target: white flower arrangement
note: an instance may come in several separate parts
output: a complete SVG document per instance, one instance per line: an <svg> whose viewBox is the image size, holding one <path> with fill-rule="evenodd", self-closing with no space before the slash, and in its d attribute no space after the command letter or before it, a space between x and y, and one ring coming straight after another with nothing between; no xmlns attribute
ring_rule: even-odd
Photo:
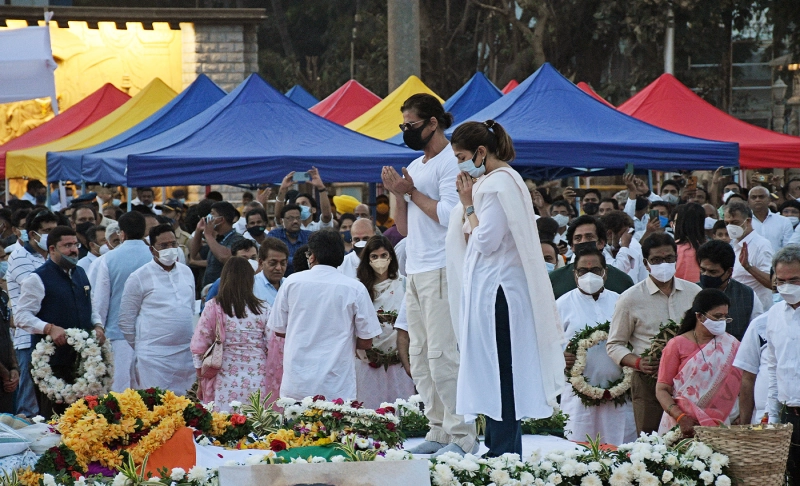
<svg viewBox="0 0 800 486"><path fill-rule="evenodd" d="M604 388L591 385L583 374L586 369L587 363L588 349L599 345L608 339L608 330L611 324L607 322L591 328L587 327L584 331L577 333L569 343L566 351L573 351L576 357L574 364L567 372L568 379L575 393L585 406L595 406L605 403L612 402L618 405L624 404L628 397L632 382L633 368L623 367L621 378L611 382L609 388Z"/></svg>
<svg viewBox="0 0 800 486"><path fill-rule="evenodd" d="M111 388L113 380L113 360L111 348L108 342L101 347L85 330L75 328L64 330L67 337L67 344L77 352L79 357L78 370L73 384L69 384L64 380L54 376L49 362L51 357L55 354L56 347L52 339L49 335L37 344L31 355L31 371L34 382L47 397L56 402L70 404L87 395L105 395Z"/></svg>

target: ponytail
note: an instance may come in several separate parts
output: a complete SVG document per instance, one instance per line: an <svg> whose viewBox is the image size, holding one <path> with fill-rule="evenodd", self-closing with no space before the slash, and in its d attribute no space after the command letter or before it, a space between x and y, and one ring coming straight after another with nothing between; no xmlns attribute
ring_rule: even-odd
<svg viewBox="0 0 800 486"><path fill-rule="evenodd" d="M485 146L488 152L494 154L500 161L509 162L515 158L515 152L512 140L503 127L498 123L493 120L488 120L482 123L478 122L466 122L458 126L451 137L451 145L473 152L481 145Z"/></svg>
<svg viewBox="0 0 800 486"><path fill-rule="evenodd" d="M730 299L721 291L717 289L703 289L695 297L691 308L687 310L681 323L678 333L679 335L695 329L698 321L696 314L702 314L707 312L716 307L723 305L730 306Z"/></svg>

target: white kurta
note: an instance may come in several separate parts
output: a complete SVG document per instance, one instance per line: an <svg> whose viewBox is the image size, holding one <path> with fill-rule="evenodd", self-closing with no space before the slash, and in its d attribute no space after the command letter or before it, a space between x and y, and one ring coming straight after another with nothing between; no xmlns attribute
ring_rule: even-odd
<svg viewBox="0 0 800 486"><path fill-rule="evenodd" d="M160 387L183 395L195 382L195 372L189 347L193 333L194 297L194 279L191 270L178 262L171 271L166 271L153 260L131 274L126 283L120 309L119 327L125 337L134 349L133 381L136 388Z"/></svg>
<svg viewBox="0 0 800 486"><path fill-rule="evenodd" d="M387 370L382 366L375 368L371 367L364 351L358 350L356 355L360 358L356 364L357 392L357 400L363 403L366 408L374 409L379 408L382 402L394 402L399 398L407 398L415 394L413 382L401 364L390 365ZM375 285L375 297L373 304L376 312L400 312L402 304L405 299L405 278L401 276L397 279L385 281ZM373 338L373 347L385 352L390 353L397 350L397 332L391 323L381 322L382 331L380 336Z"/></svg>
<svg viewBox="0 0 800 486"><path fill-rule="evenodd" d="M451 216L448 234L448 282L461 288L460 304L453 316L459 321L456 329L461 357L458 379L456 412L472 422L478 414L484 414L495 420L502 420L499 365L495 331L495 305L498 288L502 286L508 305L516 418L544 418L552 415L555 398L563 383L563 371L559 377L552 367L564 368L561 347L563 337L535 226L530 196L518 174L510 169L498 169L480 179L473 192L475 211L480 224L472 230L462 260L458 263L464 239L462 228L463 208L458 204ZM460 264L460 271L451 269Z"/></svg>
<svg viewBox="0 0 800 486"><path fill-rule="evenodd" d="M610 403L587 408L575 394L571 384L567 382L562 393L561 408L569 417L566 428L567 439L578 441L586 441L587 435L593 439L600 433L602 443L617 445L634 441L637 437L631 400L620 406ZM558 298L557 304L567 339L571 339L577 333L583 330L588 326L592 327L611 320L619 294L609 290L604 290L596 302L593 297L582 293L579 289L574 289ZM607 355L605 341L587 351L587 365L584 374L592 386L605 386L611 381L618 379L622 373L621 368Z"/></svg>

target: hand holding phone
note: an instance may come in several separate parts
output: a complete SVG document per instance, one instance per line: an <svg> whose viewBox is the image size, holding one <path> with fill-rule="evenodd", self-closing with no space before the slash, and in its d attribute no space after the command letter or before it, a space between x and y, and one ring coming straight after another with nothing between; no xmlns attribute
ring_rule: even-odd
<svg viewBox="0 0 800 486"><path fill-rule="evenodd" d="M697 183L698 181L696 176L690 176L687 178L687 182L685 188L685 189L689 191L692 191L697 189Z"/></svg>
<svg viewBox="0 0 800 486"><path fill-rule="evenodd" d="M296 182L307 182L311 180L311 178L308 172L295 172L293 175L293 181Z"/></svg>

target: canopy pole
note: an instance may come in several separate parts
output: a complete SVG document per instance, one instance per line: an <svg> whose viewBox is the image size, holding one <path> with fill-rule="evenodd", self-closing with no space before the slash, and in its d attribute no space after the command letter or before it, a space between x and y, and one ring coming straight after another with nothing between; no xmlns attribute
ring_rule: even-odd
<svg viewBox="0 0 800 486"><path fill-rule="evenodd" d="M62 208L64 208L67 206L66 201L66 195L64 183L63 181L59 181L58 184L59 198L59 202ZM81 194L85 194L85 188L83 184L84 189Z"/></svg>
<svg viewBox="0 0 800 486"><path fill-rule="evenodd" d="M581 198L576 196L575 201L575 207L578 215L580 216L580 202ZM576 189L580 188L580 177L578 176L574 176L574 188Z"/></svg>
<svg viewBox="0 0 800 486"><path fill-rule="evenodd" d="M369 183L369 194L368 198L371 217L374 221L376 218L376 211L377 183Z"/></svg>
<svg viewBox="0 0 800 486"><path fill-rule="evenodd" d="M127 212L130 212L132 208L132 190L129 186L127 189Z"/></svg>
<svg viewBox="0 0 800 486"><path fill-rule="evenodd" d="M50 197L51 199L51 186L49 182L46 185L46 206L48 210L52 210L51 207L52 207Z"/></svg>
<svg viewBox="0 0 800 486"><path fill-rule="evenodd" d="M5 204L7 207L9 200L9 180L7 176L5 179Z"/></svg>
<svg viewBox="0 0 800 486"><path fill-rule="evenodd" d="M650 189L652 193L653 191L653 172L652 170L648 170L648 186Z"/></svg>
<svg viewBox="0 0 800 486"><path fill-rule="evenodd" d="M162 186L162 205L167 203L167 197L166 186Z"/></svg>

